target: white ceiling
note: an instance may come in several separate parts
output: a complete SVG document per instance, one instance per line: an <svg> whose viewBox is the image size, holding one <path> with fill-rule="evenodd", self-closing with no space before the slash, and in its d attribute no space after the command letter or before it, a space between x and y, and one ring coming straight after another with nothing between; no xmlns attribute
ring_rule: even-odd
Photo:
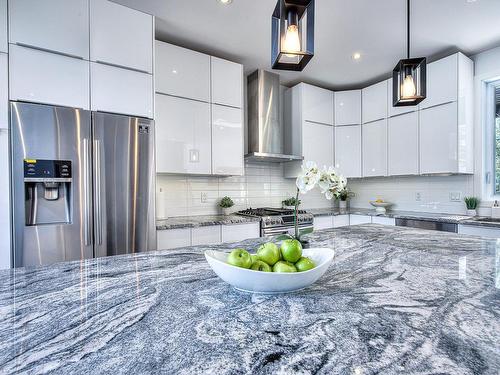
<svg viewBox="0 0 500 375"><path fill-rule="evenodd" d="M303 81L332 89L355 88L388 77L399 59L405 57L405 16L406 0L316 0L315 55L303 72L280 72L282 84L291 85ZM271 15L277 0L233 0L231 5L223 6L216 0L113 0L156 16L156 35L158 39L242 63L247 74L258 68L270 69L270 31ZM500 0L412 0L412 57L426 56L434 59L458 50L470 55L500 44ZM353 52L360 52L363 56L358 62L351 59Z"/></svg>

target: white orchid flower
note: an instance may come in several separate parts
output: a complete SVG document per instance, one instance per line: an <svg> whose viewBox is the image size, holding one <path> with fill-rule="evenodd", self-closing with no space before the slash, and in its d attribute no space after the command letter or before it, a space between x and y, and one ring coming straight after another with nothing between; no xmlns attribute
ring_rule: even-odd
<svg viewBox="0 0 500 375"><path fill-rule="evenodd" d="M296 180L296 185L300 192L304 194L313 189L320 179L321 175L316 163L311 161L307 161L302 164L301 171L299 175Z"/></svg>

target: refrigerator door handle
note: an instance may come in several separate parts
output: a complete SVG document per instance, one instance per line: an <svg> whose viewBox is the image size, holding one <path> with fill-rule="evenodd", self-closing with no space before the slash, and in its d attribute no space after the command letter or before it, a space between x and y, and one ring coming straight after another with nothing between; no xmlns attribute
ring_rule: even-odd
<svg viewBox="0 0 500 375"><path fill-rule="evenodd" d="M84 225L84 240L85 246L90 246L92 241L91 234L91 209L90 174L91 165L90 156L90 146L89 139L85 138L83 140L83 197L84 201L83 205Z"/></svg>
<svg viewBox="0 0 500 375"><path fill-rule="evenodd" d="M94 162L95 184L94 188L95 194L95 224L96 240L96 244L101 245L102 243L102 218L101 195L101 152L100 148L101 144L100 140L94 140Z"/></svg>

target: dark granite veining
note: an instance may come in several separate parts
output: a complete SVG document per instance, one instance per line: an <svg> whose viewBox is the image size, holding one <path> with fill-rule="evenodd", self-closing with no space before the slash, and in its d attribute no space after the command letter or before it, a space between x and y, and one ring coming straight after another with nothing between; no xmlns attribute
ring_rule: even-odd
<svg viewBox="0 0 500 375"><path fill-rule="evenodd" d="M474 217L476 218L465 220L460 222L460 224L465 225L486 227L494 229L500 229L500 219L493 219L489 217Z"/></svg>
<svg viewBox="0 0 500 375"><path fill-rule="evenodd" d="M312 246L330 247L336 250L335 261L323 277L307 289L284 295L254 295L236 291L213 273L204 259L203 250L211 248L229 250L237 246L253 249L265 240L255 239L239 243L214 246L200 246L75 262L62 263L37 269L20 269L0 272L0 373L51 374L384 374L498 374L500 367L500 247L496 241L447 233L377 225L360 225L316 232L308 236Z"/></svg>
<svg viewBox="0 0 500 375"><path fill-rule="evenodd" d="M174 217L156 221L156 230L162 230L183 228L187 228L216 225L229 225L256 222L260 222L259 218L248 217L237 215L230 215L226 216L222 215L193 215L195 216Z"/></svg>

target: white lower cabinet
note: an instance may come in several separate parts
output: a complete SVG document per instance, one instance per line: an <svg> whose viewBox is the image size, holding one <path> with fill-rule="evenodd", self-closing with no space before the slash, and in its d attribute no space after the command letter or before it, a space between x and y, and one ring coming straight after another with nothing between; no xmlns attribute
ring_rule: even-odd
<svg viewBox="0 0 500 375"><path fill-rule="evenodd" d="M362 170L361 169L361 125L357 125L353 126L343 126L335 127L335 167L341 174L348 178L361 177Z"/></svg>
<svg viewBox="0 0 500 375"><path fill-rule="evenodd" d="M91 63L91 107L93 111L101 111L129 115L149 118L153 118L153 85L152 76L149 74L116 67L97 63Z"/></svg>
<svg viewBox="0 0 500 375"><path fill-rule="evenodd" d="M491 238L500 238L500 229L493 228L489 227L478 226L466 225L459 224L458 227L458 233L461 234L471 235L484 237Z"/></svg>
<svg viewBox="0 0 500 375"><path fill-rule="evenodd" d="M418 139L418 112L412 112L389 118L388 121L388 175L415 175L419 173L418 158L419 158Z"/></svg>
<svg viewBox="0 0 500 375"><path fill-rule="evenodd" d="M218 105L212 105L212 173L218 175L244 175L243 149L243 114L241 108L235 108Z"/></svg>
<svg viewBox="0 0 500 375"><path fill-rule="evenodd" d="M9 133L7 129L0 128L0 170L5 172L0 174L0 255L0 269L5 269L10 268L11 264L10 223L10 195L9 166L9 155L8 151L9 137Z"/></svg>
<svg viewBox="0 0 500 375"><path fill-rule="evenodd" d="M394 218L382 217L377 216L373 216L372 219L372 223L377 224L387 225L391 226L395 226L395 220Z"/></svg>
<svg viewBox="0 0 500 375"><path fill-rule="evenodd" d="M332 216L316 216L313 221L314 229L315 230L319 230L331 228L333 227L333 223Z"/></svg>
<svg viewBox="0 0 500 375"><path fill-rule="evenodd" d="M211 174L211 129L210 104L202 102L165 95L156 94L156 165L157 173L200 174Z"/></svg>
<svg viewBox="0 0 500 375"><path fill-rule="evenodd" d="M157 231L157 250L171 249L179 247L185 247L191 245L191 228L180 228L182 229L177 229L161 230Z"/></svg>
<svg viewBox="0 0 500 375"><path fill-rule="evenodd" d="M192 228L191 233L191 239L192 237L191 245L195 246L196 245L205 245L216 244L221 243L221 225L212 225L210 226L205 226Z"/></svg>
<svg viewBox="0 0 500 375"><path fill-rule="evenodd" d="M89 109L89 62L84 60L60 55L10 44L9 59L9 72L10 100L17 100L88 109ZM116 98L109 98L109 100L116 100Z"/></svg>
<svg viewBox="0 0 500 375"><path fill-rule="evenodd" d="M382 176L387 176L387 120L385 119L362 125L362 151L363 159L362 157L363 175L365 177Z"/></svg>
<svg viewBox="0 0 500 375"><path fill-rule="evenodd" d="M344 215L333 216L333 227L336 228L350 225L350 220L349 216L351 216L346 214Z"/></svg>
<svg viewBox="0 0 500 375"><path fill-rule="evenodd" d="M354 225L370 223L372 222L372 217L367 215L363 215L351 214L350 217L350 225Z"/></svg>
<svg viewBox="0 0 500 375"><path fill-rule="evenodd" d="M246 240L244 239L259 238L260 236L260 222L251 223L228 225L222 225L222 242L236 242Z"/></svg>

